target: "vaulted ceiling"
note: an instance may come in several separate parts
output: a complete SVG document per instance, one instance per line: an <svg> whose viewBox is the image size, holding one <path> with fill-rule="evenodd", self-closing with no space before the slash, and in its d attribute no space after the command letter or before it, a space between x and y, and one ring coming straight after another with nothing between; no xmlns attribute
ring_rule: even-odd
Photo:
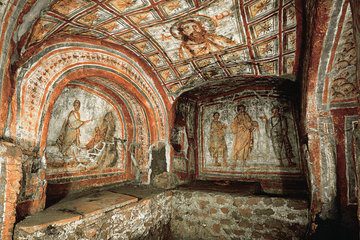
<svg viewBox="0 0 360 240"><path fill-rule="evenodd" d="M299 16L294 0L114 0L59 0L52 3L41 15L22 39L23 49L30 51L35 49L52 39L63 39L67 43L69 35L89 39L94 38L101 41L119 45L133 52L139 59L143 59L152 69L169 95L175 97L183 90L197 82L201 83L205 81L231 78L249 82L254 78L265 76L284 76L292 75L296 72L298 61L298 51L300 31Z"/></svg>

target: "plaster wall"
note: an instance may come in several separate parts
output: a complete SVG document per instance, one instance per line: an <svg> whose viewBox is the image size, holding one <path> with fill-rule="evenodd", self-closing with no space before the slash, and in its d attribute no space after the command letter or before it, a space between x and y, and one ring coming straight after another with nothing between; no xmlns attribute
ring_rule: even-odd
<svg viewBox="0 0 360 240"><path fill-rule="evenodd" d="M196 123L196 119L197 105L195 101L188 99L185 101L181 101L176 107L176 117L171 137L171 143L174 150L173 152L172 169L182 180L187 181L194 179L196 171L196 163L195 165L197 143L196 142L197 128Z"/></svg>
<svg viewBox="0 0 360 240"><path fill-rule="evenodd" d="M353 0L349 2L352 4L351 5L351 9L353 14L354 34L355 37L357 62L357 79L360 79L360 4L357 0ZM356 164L354 164L356 173L356 176L360 176L360 165L359 167L360 159L360 142L359 131L358 129L356 134L354 134L355 140L358 147L355 150L355 156ZM358 222L360 222L360 209L358 206L358 212L357 214L358 218ZM357 177L357 186L360 186L360 179ZM359 207L360 200L359 196L357 200L357 204Z"/></svg>

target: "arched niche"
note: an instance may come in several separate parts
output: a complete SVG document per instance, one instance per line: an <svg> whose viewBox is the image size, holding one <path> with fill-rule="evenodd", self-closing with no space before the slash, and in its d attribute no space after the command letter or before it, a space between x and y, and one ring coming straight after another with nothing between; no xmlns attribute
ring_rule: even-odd
<svg viewBox="0 0 360 240"><path fill-rule="evenodd" d="M10 137L20 144L29 156L26 160L28 176L24 182L24 192L29 193L21 199L20 208L26 209L24 215L35 212L42 207L43 198L35 194L36 189L45 189L47 179L49 187L53 183L58 186L48 188L53 190L51 194L48 190L48 196L60 194L65 195L69 192L131 180L135 180L144 183L149 183L151 159L150 147L160 142L167 142L168 130L168 100L163 99L155 84L155 79L134 60L126 57L124 53L92 45L71 44L66 46L62 45L45 48L30 58L19 68L15 77L17 81L14 95L12 99L11 123L7 131ZM85 173L75 168L66 171L62 168L56 170L53 166L43 172L48 162L47 148L49 144L55 145L58 132L54 133L53 139L48 139L48 133L53 130L51 122L53 110L56 109L56 103L65 89L79 88L91 95L95 95L112 106L112 113L119 121L119 128L125 132L115 137L126 141L126 150L123 167L113 169L109 166L101 169L95 167L89 172ZM59 118L59 124L63 125L66 118L72 109L71 103L67 103L63 118ZM103 112L99 117L101 123L107 113ZM34 187L30 186L34 182L38 184ZM89 138L83 140L85 145ZM31 172L33 167L37 172ZM90 132L95 130L90 128Z"/></svg>
<svg viewBox="0 0 360 240"><path fill-rule="evenodd" d="M54 104L52 110L47 135L45 153L48 179L54 178L57 175L67 176L72 175L87 175L96 172L101 173L114 172L125 173L128 158L127 149L127 142L132 142L132 137L133 133L128 134L126 121L129 114L125 114L112 99L90 88L75 84L71 84L64 88Z"/></svg>
<svg viewBox="0 0 360 240"><path fill-rule="evenodd" d="M259 182L266 193L305 195L307 191L306 180L306 166L301 154L298 124L298 115L299 109L297 103L298 92L295 83L287 79L270 78L258 78L230 79L219 82L209 82L184 93L178 100L175 108L177 112L171 139L174 150L173 169L182 179L192 179L216 181L236 181Z"/></svg>
<svg viewBox="0 0 360 240"><path fill-rule="evenodd" d="M52 97L44 122L44 130L42 136L41 146L44 150L44 158L46 162L47 198L47 203L50 204L63 197L70 192L77 191L93 187L112 184L125 181L131 181L135 179L134 166L131 161L132 157L136 161L147 162L146 157L150 142L150 133L145 119L142 126L137 122L135 118L145 118L145 112L139 102L133 99L130 94L109 90L106 86L106 79L96 78L98 85L94 84L94 79L82 79L68 83L57 96ZM132 152L132 146L141 135L144 139L144 147Z"/></svg>

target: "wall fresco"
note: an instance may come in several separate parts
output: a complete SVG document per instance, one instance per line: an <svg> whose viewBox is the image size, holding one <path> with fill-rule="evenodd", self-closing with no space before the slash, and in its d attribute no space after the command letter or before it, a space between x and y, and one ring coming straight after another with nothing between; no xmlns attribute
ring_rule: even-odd
<svg viewBox="0 0 360 240"><path fill-rule="evenodd" d="M195 156L196 142L195 138L196 130L196 102L192 100L186 98L180 100L176 107L176 116L173 131L171 138L171 144L174 150L174 157L172 163L172 169L177 173L181 173L180 178L182 180L188 180L190 177L195 175Z"/></svg>
<svg viewBox="0 0 360 240"><path fill-rule="evenodd" d="M30 147L39 144L38 131L43 119L38 117L47 114L41 110L49 104L44 98L51 95L45 85L55 83L60 73L66 74L69 66L75 70L79 70L79 66L83 67L91 62L95 64L105 64L114 71L123 76L130 83L137 86L137 90L146 97L141 99L146 102L146 106L152 110L155 118L154 124L158 127L152 129L157 138L164 140L168 130L166 127L165 117L165 105L158 92L156 91L151 79L144 71L137 71L139 66L128 62L123 59L121 55L117 56L100 50L78 48L76 47L72 48L68 45L63 48L59 47L56 53L49 53L45 55L40 54L42 65L28 65L18 70L18 80L17 95L22 97L25 101L20 106L20 100L15 98L17 109L19 115L18 126L16 126L17 138L23 146L28 145ZM103 79L96 79L95 81L104 85L111 89L115 89L123 95L130 96L139 93L133 92L130 94L126 87L121 87L116 83L112 83ZM87 74L90 70L76 74ZM140 103L143 107L144 103ZM94 66L95 69L100 69ZM127 101L127 96L124 101Z"/></svg>
<svg viewBox="0 0 360 240"><path fill-rule="evenodd" d="M304 68L305 80L303 87L304 91L302 102L302 124L304 128L304 150L309 151L308 165L312 199L313 199L311 206L314 225L317 217L325 218L336 218L341 211L342 219L349 228L357 229L357 223L354 217L355 207L348 205L354 203L354 179L350 153L351 126L346 121L346 117L358 114L358 102L356 98L358 94L356 72L356 47L354 35L354 21L348 1L327 1L327 3L317 5L309 2L306 6L309 23L306 30L309 34L306 46L316 46L312 48L305 48ZM321 16L316 16L315 12L322 12ZM316 71L313 66L318 66Z"/></svg>
<svg viewBox="0 0 360 240"><path fill-rule="evenodd" d="M200 109L199 121L200 125L200 140L199 156L201 156L200 165L200 174L248 174L264 172L270 174L273 172L290 172L295 173L300 171L299 152L297 132L291 105L286 101L264 96L256 97L249 97L234 99L224 99L205 104L201 104Z"/></svg>
<svg viewBox="0 0 360 240"><path fill-rule="evenodd" d="M334 60L332 64L332 69L329 73L331 82L330 95L331 102L335 105L340 102L356 102L356 98L359 94L358 89L358 80L356 77L356 50L355 39L353 29L353 22L351 10L349 5L347 5L347 9L345 15L345 19L342 26L339 31L341 30L339 42L335 44L333 50L335 55Z"/></svg>
<svg viewBox="0 0 360 240"><path fill-rule="evenodd" d="M47 166L50 173L63 172L72 172L82 170L107 169L114 168L120 171L124 171L125 165L125 147L123 139L125 139L124 132L124 125L118 111L105 100L100 97L78 88L65 88L55 103L53 110L48 134L46 152Z"/></svg>
<svg viewBox="0 0 360 240"><path fill-rule="evenodd" d="M335 216L334 208L336 203L335 201L335 197L337 193L336 182L337 182L336 169L336 165L337 155L335 137L334 122L331 117L320 117L319 120L320 144L321 144L320 154L321 160L321 185L322 189L321 193L324 203L323 208L322 217L331 217Z"/></svg>
<svg viewBox="0 0 360 240"><path fill-rule="evenodd" d="M346 167L347 189L347 194L348 204L357 204L357 200L358 192L357 194L358 183L357 181L358 175L356 171L359 167L358 165L359 161L359 144L359 116L353 115L355 116L345 116L345 145Z"/></svg>

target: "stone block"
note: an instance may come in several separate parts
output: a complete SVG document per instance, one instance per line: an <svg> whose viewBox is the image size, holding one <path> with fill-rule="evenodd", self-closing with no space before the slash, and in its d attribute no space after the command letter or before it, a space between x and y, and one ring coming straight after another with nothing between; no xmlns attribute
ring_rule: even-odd
<svg viewBox="0 0 360 240"><path fill-rule="evenodd" d="M158 188L167 189L172 189L178 186L179 182L179 180L175 173L164 172L164 173L158 175L154 177L153 185Z"/></svg>
<svg viewBox="0 0 360 240"><path fill-rule="evenodd" d="M94 211L94 215L81 212L82 216L76 212L66 212L74 217L71 222L63 223L54 230L45 228L26 234L20 226L24 223L18 223L15 240L35 240L35 236L49 237L49 233L65 231L63 238L53 235L48 239L57 240L72 240L74 236L81 236L82 240L99 239L180 239L193 240L222 239L301 239L306 230L307 218L307 209L297 210L287 205L278 208L273 205L293 200L289 199L273 202L279 198L257 197L241 197L243 205L239 205L239 197L234 194L207 192L207 191L172 190L173 194L160 193L125 206L114 209L110 208L105 211ZM86 204L79 206L75 204L78 213ZM253 205L244 204L249 202L257 204ZM108 200L109 205L113 204ZM236 203L239 207L235 207Z"/></svg>
<svg viewBox="0 0 360 240"><path fill-rule="evenodd" d="M15 222L16 210L16 204L19 196L20 188L21 187L20 182L22 178L22 153L20 148L11 143L5 142L0 142L0 178L0 189L5 189L5 191L0 192L0 201L2 205L0 208L0 215L2 226L0 229L0 239L4 240L8 240L12 239L12 235L13 227Z"/></svg>

